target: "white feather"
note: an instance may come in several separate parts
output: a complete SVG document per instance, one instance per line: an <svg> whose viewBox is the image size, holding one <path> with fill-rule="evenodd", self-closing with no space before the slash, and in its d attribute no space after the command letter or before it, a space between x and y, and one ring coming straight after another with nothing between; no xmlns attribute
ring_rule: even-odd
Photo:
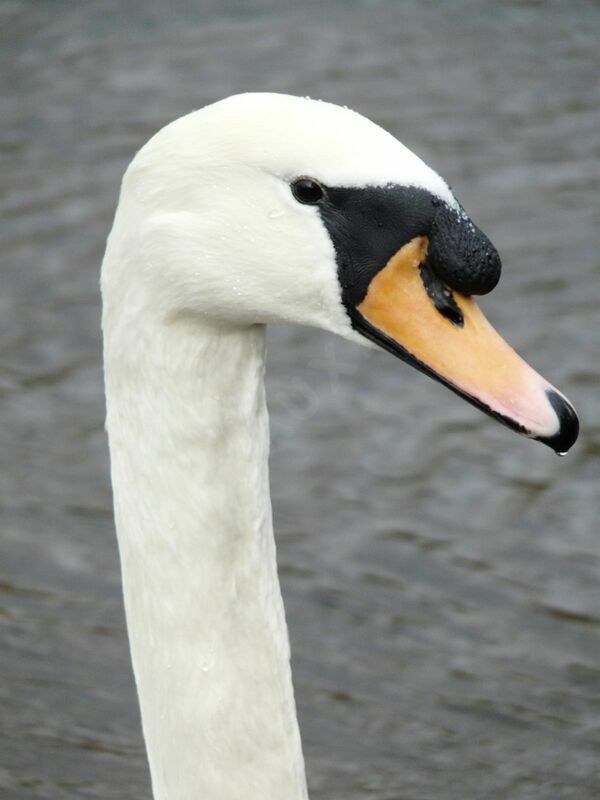
<svg viewBox="0 0 600 800"><path fill-rule="evenodd" d="M352 330L341 300L333 246L315 208L295 202L288 181L303 174L340 187L396 183L424 187L451 203L456 202L442 179L388 133L352 111L321 102L275 94L249 94L230 98L184 117L163 129L138 153L126 174L102 269L107 409L116 520L131 649L156 800L303 800L307 795L289 664L289 646L277 574L268 483L268 425L263 383L265 322L292 322L319 327L365 344Z"/></svg>

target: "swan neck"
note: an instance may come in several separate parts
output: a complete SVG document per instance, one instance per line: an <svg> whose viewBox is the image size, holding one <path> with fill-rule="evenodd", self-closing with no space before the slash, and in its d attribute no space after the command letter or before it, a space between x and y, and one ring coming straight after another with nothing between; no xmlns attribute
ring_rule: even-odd
<svg viewBox="0 0 600 800"><path fill-rule="evenodd" d="M155 800L307 800L304 771L290 672L288 638L277 574L268 480L268 421L264 391L264 329L260 326L242 329L222 329L194 320L150 321L121 324L107 305L104 319L107 416L116 520L128 630Z"/></svg>

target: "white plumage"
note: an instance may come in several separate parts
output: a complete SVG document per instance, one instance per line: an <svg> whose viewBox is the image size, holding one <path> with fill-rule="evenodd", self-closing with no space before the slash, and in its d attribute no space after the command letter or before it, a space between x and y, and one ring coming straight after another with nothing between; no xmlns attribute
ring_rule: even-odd
<svg viewBox="0 0 600 800"><path fill-rule="evenodd" d="M326 184L355 187L393 183L423 188L452 207L457 205L445 182L392 136L354 112L325 103L281 95L261 94L235 96L171 123L144 146L127 170L102 269L103 320L107 409L116 520L131 650L156 800L303 800L307 795L290 671L288 639L277 574L268 481L268 423L264 389L264 324L290 321L318 327L364 344L368 341L354 331L342 302L334 248L316 208L296 202L288 184L299 175L313 175Z"/></svg>

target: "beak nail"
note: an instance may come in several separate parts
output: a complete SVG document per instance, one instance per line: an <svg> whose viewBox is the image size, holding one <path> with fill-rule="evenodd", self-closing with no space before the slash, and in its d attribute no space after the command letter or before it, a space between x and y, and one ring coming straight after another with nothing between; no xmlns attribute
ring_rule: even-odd
<svg viewBox="0 0 600 800"><path fill-rule="evenodd" d="M548 389L546 392L548 399L557 416L559 425L558 430L555 434L549 437L538 437L538 440L549 446L559 455L566 455L577 439L579 431L579 423L577 415L572 405L560 394L553 389Z"/></svg>

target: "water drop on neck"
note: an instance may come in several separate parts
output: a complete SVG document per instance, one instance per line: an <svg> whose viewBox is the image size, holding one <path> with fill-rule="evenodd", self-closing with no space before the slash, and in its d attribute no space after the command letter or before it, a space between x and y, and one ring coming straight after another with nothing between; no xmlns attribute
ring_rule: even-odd
<svg viewBox="0 0 600 800"><path fill-rule="evenodd" d="M559 457L563 457L567 455L567 451L558 452L557 450L556 455Z"/></svg>

